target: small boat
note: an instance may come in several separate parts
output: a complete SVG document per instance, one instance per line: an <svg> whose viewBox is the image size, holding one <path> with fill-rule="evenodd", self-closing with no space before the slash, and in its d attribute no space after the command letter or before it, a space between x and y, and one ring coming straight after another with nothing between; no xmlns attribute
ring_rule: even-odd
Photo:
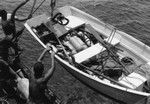
<svg viewBox="0 0 150 104"><path fill-rule="evenodd" d="M101 21L98 19L76 8L71 6L63 6L65 7L58 8L55 12L53 18L49 13L45 13L41 15L32 18L26 21L25 26L34 38L46 49L46 44L50 43L52 46L54 51L56 52L55 57L56 59L65 69L82 82L87 85L102 93L127 104L146 104L150 95L148 87L149 83L149 79L148 72L150 72L150 47L149 47L138 40L127 34L123 32L118 30L114 27Z"/></svg>

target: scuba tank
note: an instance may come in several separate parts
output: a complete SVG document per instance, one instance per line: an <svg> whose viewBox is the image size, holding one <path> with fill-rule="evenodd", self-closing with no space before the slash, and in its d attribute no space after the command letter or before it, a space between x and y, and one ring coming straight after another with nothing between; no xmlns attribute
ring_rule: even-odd
<svg viewBox="0 0 150 104"><path fill-rule="evenodd" d="M69 41L73 46L76 50L78 52L83 50L87 48L87 46L80 38L76 36L71 36L73 37L70 37Z"/></svg>
<svg viewBox="0 0 150 104"><path fill-rule="evenodd" d="M83 32L78 32L78 35L82 37L83 37L85 44L89 47L93 45L93 42L89 39L87 35L83 34Z"/></svg>
<svg viewBox="0 0 150 104"><path fill-rule="evenodd" d="M69 41L64 41L64 45L65 45L72 51L72 55L73 54L77 53L75 48L73 47Z"/></svg>

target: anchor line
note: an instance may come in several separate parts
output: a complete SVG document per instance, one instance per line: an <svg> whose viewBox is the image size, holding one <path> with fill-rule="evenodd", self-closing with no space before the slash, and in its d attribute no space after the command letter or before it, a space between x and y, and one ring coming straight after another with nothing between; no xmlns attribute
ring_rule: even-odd
<svg viewBox="0 0 150 104"><path fill-rule="evenodd" d="M51 0L50 6L51 8L51 18L53 18L54 9L56 5L56 0Z"/></svg>
<svg viewBox="0 0 150 104"><path fill-rule="evenodd" d="M23 22L33 17L32 16L41 6L46 0L44 0L35 8L35 6L37 2L37 0L34 0L31 10L28 16L27 16L27 18L24 19L19 19L19 18L17 18L15 19L16 21ZM34 10L35 9L35 10Z"/></svg>

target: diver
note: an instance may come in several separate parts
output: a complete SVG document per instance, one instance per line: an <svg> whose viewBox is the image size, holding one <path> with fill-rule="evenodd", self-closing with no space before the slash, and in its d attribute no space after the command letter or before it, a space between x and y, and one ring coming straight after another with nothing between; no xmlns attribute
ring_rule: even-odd
<svg viewBox="0 0 150 104"><path fill-rule="evenodd" d="M17 10L27 3L29 0L27 0L21 3L21 4L16 7L16 8L12 13L10 18L8 20L7 15L7 11L5 10L0 10L0 15L2 19L1 18L2 28L3 30L5 34L5 35L9 36L7 35L12 35L14 38L17 34L18 33L20 32L16 32L15 19L15 17ZM24 28L20 30L21 32Z"/></svg>
<svg viewBox="0 0 150 104"><path fill-rule="evenodd" d="M53 104L53 103L56 99L55 95L49 99L46 95L45 92L45 90L49 89L47 88L47 84L54 71L55 68L54 63L55 63L54 60L54 56L55 54L49 46L47 46L47 47L42 53L35 64L34 65L33 69L34 73L31 73L31 79L29 79L29 91L30 97L31 102L35 102L37 104L42 104L40 103L44 104L42 103L47 104ZM47 70L48 71L44 74L46 75L43 75L44 67L43 62L42 64L42 60L46 52L49 52L47 51L51 51L51 68Z"/></svg>
<svg viewBox="0 0 150 104"><path fill-rule="evenodd" d="M11 47L15 49L16 47L16 46L11 40L10 42L10 38L6 37L5 37L1 40L0 41L0 59L5 61L10 64L12 63L10 59L9 61L9 48ZM17 72L21 75L20 76L24 77L22 73L21 72ZM19 70L17 69L13 70L15 71ZM17 63L16 62L16 64L17 64Z"/></svg>
<svg viewBox="0 0 150 104"><path fill-rule="evenodd" d="M27 3L29 0L27 0L21 3L21 4L16 7L12 13L10 18L7 18L7 11L5 10L0 10L0 14L2 26L3 31L6 36L10 36L11 34L12 38L11 40L14 42L16 38L22 34L25 28L24 26L18 31L16 31L15 18L15 17L17 10ZM17 47L15 50L16 55L19 53L17 52L21 50L17 43L15 43Z"/></svg>
<svg viewBox="0 0 150 104"><path fill-rule="evenodd" d="M22 69L20 62L19 53L21 50L22 49L18 46L18 42L15 40L24 32L22 31L26 28L24 26L18 31L16 31L15 21L15 17L17 10L28 2L30 0L26 0L16 7L16 8L12 13L10 18L7 18L7 11L3 10L0 10L0 14L1 18L2 28L5 35L5 37L4 38L0 40L0 56L3 60L8 61L6 62L11 62L11 67L12 65L13 69L17 70L17 71L21 69ZM10 49L13 48L15 55L13 62L12 63L11 61L13 60L9 60L9 49ZM22 76L23 78L23 74L19 74ZM22 73L20 70L19 73Z"/></svg>
<svg viewBox="0 0 150 104"><path fill-rule="evenodd" d="M18 93L17 93L18 91L16 90L17 86L17 79L20 78L19 75L18 76L16 72L14 72L14 71L9 65L7 62L1 59L0 60L0 81L1 89L3 89L7 95L8 99L10 96L10 98L14 98L16 100L17 104L21 104L26 103L27 99L22 99Z"/></svg>

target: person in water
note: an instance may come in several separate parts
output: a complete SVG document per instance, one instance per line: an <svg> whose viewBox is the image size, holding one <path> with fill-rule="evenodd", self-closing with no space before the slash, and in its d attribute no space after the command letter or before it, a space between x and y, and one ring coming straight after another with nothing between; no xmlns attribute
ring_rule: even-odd
<svg viewBox="0 0 150 104"><path fill-rule="evenodd" d="M8 14L6 10L1 10L0 13L1 18L2 28L6 36L7 35L13 35L14 38L17 34L18 33L20 32L16 32L15 19L15 17L17 10L27 3L29 0L25 0L25 1L21 3L21 4L16 7L17 8L13 10L15 11L13 11L10 18L8 20L7 15ZM21 32L24 28L20 30Z"/></svg>
<svg viewBox="0 0 150 104"><path fill-rule="evenodd" d="M21 50L19 46L18 47L18 43L15 42L18 37L22 34L25 28L24 26L18 31L16 30L15 19L16 21L15 16L18 9L19 9L26 4L29 0L26 0L20 4L15 8L10 17L11 18L7 18L7 14L8 14L6 10L0 10L0 14L2 27L3 31L5 35L10 37L11 36L12 37L11 41L15 43L14 44L16 45L15 51L15 54L18 55L18 52Z"/></svg>
<svg viewBox="0 0 150 104"><path fill-rule="evenodd" d="M19 51L21 51L20 47L19 47L17 42L16 41L17 38L23 33L24 27L24 26L18 31L16 32L15 20L15 16L18 9L27 3L30 0L26 0L16 7L12 13L10 18L7 18L7 11L5 10L0 10L0 13L2 28L5 35L5 38L1 39L0 42L0 57L4 60L11 63L12 65L11 65L15 71L17 71L21 69L22 69L22 67L20 63L19 55ZM8 60L9 58L9 49L12 48L14 49L15 56L14 59L14 61L12 62L11 61L13 60ZM19 71L20 74L23 78L23 75L21 71Z"/></svg>
<svg viewBox="0 0 150 104"><path fill-rule="evenodd" d="M7 63L12 64L12 63L9 59L9 48L11 48L11 47L15 49L16 47L16 45L11 41L10 40L8 37L6 37L1 40L0 41L0 59L6 61ZM20 76L24 77L22 73L21 72L17 72L21 75ZM17 71L19 69L14 69L14 71ZM16 62L15 66L17 64Z"/></svg>
<svg viewBox="0 0 150 104"><path fill-rule="evenodd" d="M16 100L17 104L21 104L25 103L27 99L22 99L18 94L15 88L17 88L17 79L20 78L18 74L17 76L17 73L11 68L7 62L1 59L0 60L0 89L2 89L6 91L4 92L8 94L8 97L14 98Z"/></svg>
<svg viewBox="0 0 150 104"><path fill-rule="evenodd" d="M49 100L49 99L45 94L45 90L48 89L47 86L48 81L52 75L54 71L55 68L53 67L55 66L54 63L54 55L55 55L54 53L49 46L47 46L47 48L43 51L38 60L34 65L33 69L34 73L31 74L31 79L29 79L29 92L31 100L32 101L36 103L37 104L53 104L52 102L54 101ZM42 62L42 60L46 52L50 51L51 50L51 68L47 70L47 71L43 76L44 66Z"/></svg>

